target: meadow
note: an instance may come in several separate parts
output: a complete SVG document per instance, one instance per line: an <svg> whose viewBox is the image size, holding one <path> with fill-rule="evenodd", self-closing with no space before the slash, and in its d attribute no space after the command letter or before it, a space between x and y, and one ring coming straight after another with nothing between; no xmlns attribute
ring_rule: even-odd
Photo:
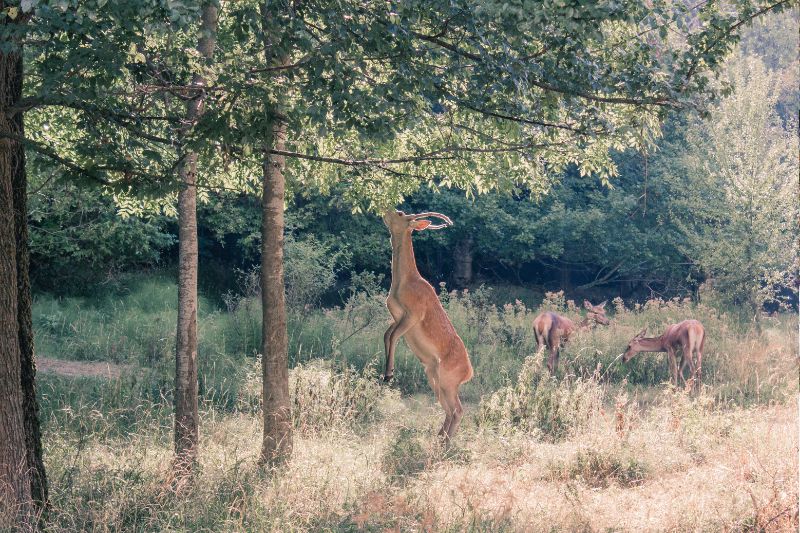
<svg viewBox="0 0 800 533"><path fill-rule="evenodd" d="M455 292L441 286L440 299L470 353L476 376L461 389L466 411L461 431L446 450L435 436L443 415L428 387L422 367L401 341L394 384L382 384L383 333L389 321L382 291L374 279L363 279L330 308L299 306L290 310L290 380L296 432L294 456L285 468L264 471L256 463L260 446L260 309L255 287L247 284L219 299L201 298L199 325L201 420L200 466L194 480L178 482L171 478L172 424L176 286L165 276L127 276L88 298L36 296L33 311L39 357L107 363L120 370L113 378L40 372L37 381L52 505L45 520L52 531L783 531L798 528L798 322L795 314L764 317L759 328L709 304L676 299L628 305L618 299L608 303L611 325L579 333L564 349L556 376L549 376L530 325L536 313L547 308L577 319L581 310L562 293L547 293L541 304L532 307L485 287ZM668 324L687 318L702 320L707 332L702 391L696 395L670 385L665 354L641 354L625 365L617 359L629 339L645 326L655 336Z"/></svg>

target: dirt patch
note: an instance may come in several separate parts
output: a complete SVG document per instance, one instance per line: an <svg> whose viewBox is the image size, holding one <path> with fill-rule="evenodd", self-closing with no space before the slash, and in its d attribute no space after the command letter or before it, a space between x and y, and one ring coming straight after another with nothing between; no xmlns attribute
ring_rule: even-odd
<svg viewBox="0 0 800 533"><path fill-rule="evenodd" d="M37 370L47 373L53 373L64 376L71 377L99 377L109 379L119 378L123 374L132 370L132 365L119 365L107 362L87 362L63 360L39 356L36 359Z"/></svg>

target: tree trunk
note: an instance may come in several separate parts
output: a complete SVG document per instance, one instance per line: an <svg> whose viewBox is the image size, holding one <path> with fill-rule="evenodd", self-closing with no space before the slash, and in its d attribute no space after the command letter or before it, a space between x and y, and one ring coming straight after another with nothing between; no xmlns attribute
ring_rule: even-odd
<svg viewBox="0 0 800 533"><path fill-rule="evenodd" d="M280 105L268 110L272 120L272 136L264 145L262 211L261 277L262 299L262 406L264 422L264 430L260 463L269 466L278 466L288 460L292 452L292 427L288 380L288 340L283 256L284 250L285 157L272 154L269 149L285 150L287 126L286 119ZM272 16L269 3L264 2L260 4L265 63L270 66L288 64L288 57L274 47L274 36L282 29Z"/></svg>
<svg viewBox="0 0 800 533"><path fill-rule="evenodd" d="M283 263L284 233L285 157L266 153L263 168L262 229L262 270L261 275L263 324L262 345L264 429L261 462L273 466L283 463L290 457L292 450L292 427L288 380L288 342ZM278 150L285 150L286 124L281 116L277 114L273 128L272 147Z"/></svg>
<svg viewBox="0 0 800 533"><path fill-rule="evenodd" d="M197 352L197 318L198 300L197 296L198 250L196 198L197 153L190 148L185 154L179 169L179 179L181 183L178 200L179 232L179 279L178 316L176 344L175 403L175 471L179 474L190 473L196 460L199 437L198 389ZM216 39L217 7L209 2L203 9L198 50L205 59L212 59ZM201 92L187 102L187 116L184 134L195 124L202 114L205 94ZM200 73L193 75L192 87L197 88L203 87L206 82Z"/></svg>
<svg viewBox="0 0 800 533"><path fill-rule="evenodd" d="M467 286L472 282L473 276L473 238L467 237L458 242L454 250L454 272L453 281L457 288L462 288Z"/></svg>
<svg viewBox="0 0 800 533"><path fill-rule="evenodd" d="M48 497L48 485L43 460L38 400L36 396L35 381L36 370L34 352L34 341L32 323L32 303L29 270L30 259L28 239L27 186L25 151L21 143L15 143L12 159L13 173L12 181L16 240L17 292L19 344L21 357L21 384L26 445L27 465L31 481L31 495L39 511L46 506ZM17 136L24 137L23 113L16 113L12 120ZM17 76L18 82L17 97L21 97L23 77L23 60L18 55Z"/></svg>
<svg viewBox="0 0 800 533"><path fill-rule="evenodd" d="M566 264L562 263L560 267L560 289L568 293L571 289L571 273L570 269Z"/></svg>
<svg viewBox="0 0 800 533"><path fill-rule="evenodd" d="M18 318L18 298L16 232L13 184L20 148L18 143L2 135L18 135L16 121L5 112L7 108L16 104L20 96L21 84L21 58L19 50L0 52L0 530L19 522L29 522L31 506L31 480L28 472L23 404L20 342Z"/></svg>

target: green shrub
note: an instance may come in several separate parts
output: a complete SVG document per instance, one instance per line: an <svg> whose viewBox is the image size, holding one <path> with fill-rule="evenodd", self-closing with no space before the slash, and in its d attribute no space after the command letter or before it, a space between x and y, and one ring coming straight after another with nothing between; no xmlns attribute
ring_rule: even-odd
<svg viewBox="0 0 800 533"><path fill-rule="evenodd" d="M558 381L542 368L542 358L532 356L526 358L516 382L505 386L481 400L476 420L479 426L504 431L522 431L553 440L566 438L575 431L588 425L600 411L604 398L604 391L594 375L588 378L568 378Z"/></svg>
<svg viewBox="0 0 800 533"><path fill-rule="evenodd" d="M606 487L612 480L624 486L631 486L639 484L645 480L648 474L648 466L625 450L608 451L589 449L579 451L568 460L551 463L548 467L551 478L558 480L580 480L592 487Z"/></svg>
<svg viewBox="0 0 800 533"><path fill-rule="evenodd" d="M418 428L400 427L393 436L382 458L382 470L391 480L401 480L417 474L425 470L430 465L430 455L423 442L423 438Z"/></svg>
<svg viewBox="0 0 800 533"><path fill-rule="evenodd" d="M376 421L381 415L381 406L397 398L397 392L382 385L372 367L367 367L360 373L351 368L334 371L326 361L318 361L309 364L299 364L290 370L289 387L294 427L302 433L311 433L334 428L352 428L357 424ZM244 371L238 405L239 411L257 413L261 410L261 389L262 383L260 358L258 358Z"/></svg>

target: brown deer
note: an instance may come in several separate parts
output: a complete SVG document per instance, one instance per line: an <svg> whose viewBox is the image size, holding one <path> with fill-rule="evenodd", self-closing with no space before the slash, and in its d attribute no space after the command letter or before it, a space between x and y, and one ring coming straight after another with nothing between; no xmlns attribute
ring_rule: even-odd
<svg viewBox="0 0 800 533"><path fill-rule="evenodd" d="M701 380L702 359L705 337L704 327L698 320L686 320L676 324L669 325L660 337L645 338L646 328L640 331L629 343L622 357L623 362L627 362L636 354L642 352L666 352L668 356L673 385L677 386L679 372L684 384L688 383L684 375L684 369L689 365L692 387L700 386ZM679 368L676 354L676 350L681 350L681 363Z"/></svg>
<svg viewBox="0 0 800 533"><path fill-rule="evenodd" d="M407 215L400 211L387 211L382 218L391 235L392 257L392 273L391 286L386 305L394 320L384 335L386 358L385 381L390 381L393 376L395 348L400 337L405 336L406 343L423 365L430 385L445 412L445 420L439 434L447 443L456 433L463 414L463 409L458 393L459 386L472 378L473 370L464 343L455 330L443 308L434 289L417 271L412 242L412 231L444 228L453 224L449 218L442 214L430 212ZM437 217L445 223L434 225L424 217Z"/></svg>
<svg viewBox="0 0 800 533"><path fill-rule="evenodd" d="M556 370L561 347L567 342L572 334L579 330L587 329L597 324L608 325L610 322L605 313L606 300L596 306L591 304L588 300L584 300L584 306L588 311L586 317L578 324L569 319L554 312L543 312L536 317L533 322L534 332L539 350L546 345L550 351L547 366L551 374Z"/></svg>

